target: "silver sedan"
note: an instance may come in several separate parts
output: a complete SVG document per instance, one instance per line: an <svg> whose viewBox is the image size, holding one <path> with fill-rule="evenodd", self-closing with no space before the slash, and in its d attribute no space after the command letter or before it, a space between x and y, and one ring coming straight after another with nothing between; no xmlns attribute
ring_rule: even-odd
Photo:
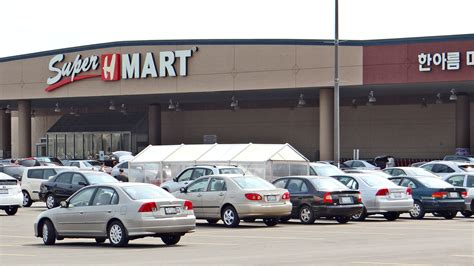
<svg viewBox="0 0 474 266"><path fill-rule="evenodd" d="M281 217L285 217L290 215L292 208L289 192L285 189L277 188L272 184L261 178L253 176L233 175L216 175L200 177L179 191L173 193L176 197L186 199L192 201L195 208L196 217L200 219L206 219L211 224L217 223L221 218L226 227L236 227L240 224L240 219L251 220L258 218L262 219L267 226L273 226L277 224Z"/></svg>
<svg viewBox="0 0 474 266"><path fill-rule="evenodd" d="M177 244L182 236L194 230L196 220L193 210L192 202L175 198L173 195L154 185L138 183L112 183L99 185L88 186L78 191L65 201L61 201L61 206L45 211L39 215L34 225L35 237L41 237L46 245L52 245L57 240L61 240L65 238L94 238L99 243L105 242L108 237L111 246L126 246L129 240L150 236L155 237L160 237L165 244L172 245Z"/></svg>

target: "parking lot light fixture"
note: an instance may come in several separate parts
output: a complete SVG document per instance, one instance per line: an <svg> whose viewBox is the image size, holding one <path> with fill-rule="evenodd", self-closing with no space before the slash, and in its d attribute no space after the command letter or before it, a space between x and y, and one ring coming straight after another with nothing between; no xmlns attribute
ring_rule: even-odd
<svg viewBox="0 0 474 266"><path fill-rule="evenodd" d="M238 101L235 96L232 96L230 106L231 110L235 111L239 109L239 106Z"/></svg>
<svg viewBox="0 0 474 266"><path fill-rule="evenodd" d="M358 105L357 104L357 100L356 99L352 99L352 108L357 109Z"/></svg>
<svg viewBox="0 0 474 266"><path fill-rule="evenodd" d="M55 105L54 112L57 113L61 112L61 110L59 106L59 103L56 103Z"/></svg>
<svg viewBox="0 0 474 266"><path fill-rule="evenodd" d="M169 99L169 103L168 108L170 110L175 110L176 107L172 100L173 99Z"/></svg>
<svg viewBox="0 0 474 266"><path fill-rule="evenodd" d="M301 94L299 95L299 99L296 107L299 108L304 107L306 105L306 101L304 100L304 96L305 95Z"/></svg>
<svg viewBox="0 0 474 266"><path fill-rule="evenodd" d="M442 104L443 102L441 98L441 93L438 93L436 96L437 98L435 102L437 104Z"/></svg>
<svg viewBox="0 0 474 266"><path fill-rule="evenodd" d="M371 105L372 104L376 102L376 97L374 95L374 91L370 91L368 97L368 101Z"/></svg>
<svg viewBox="0 0 474 266"><path fill-rule="evenodd" d="M113 101L110 101L110 104L108 109L111 111L115 111L116 109Z"/></svg>
<svg viewBox="0 0 474 266"><path fill-rule="evenodd" d="M454 101L458 100L457 99L456 91L454 88L450 90L451 94L449 98L449 100Z"/></svg>

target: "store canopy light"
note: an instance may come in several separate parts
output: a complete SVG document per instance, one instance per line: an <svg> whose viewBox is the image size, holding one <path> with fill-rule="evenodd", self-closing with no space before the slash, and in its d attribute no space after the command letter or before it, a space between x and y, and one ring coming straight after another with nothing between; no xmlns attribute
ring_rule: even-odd
<svg viewBox="0 0 474 266"><path fill-rule="evenodd" d="M450 90L451 94L449 98L449 100L454 101L458 100L457 99L457 96L456 91L454 88Z"/></svg>
<svg viewBox="0 0 474 266"><path fill-rule="evenodd" d="M441 98L441 93L437 93L436 98L436 99L435 103L438 104L442 104L443 102Z"/></svg>
<svg viewBox="0 0 474 266"><path fill-rule="evenodd" d="M376 102L376 97L374 95L374 91L370 91L368 97L368 101L371 105L372 104Z"/></svg>
<svg viewBox="0 0 474 266"><path fill-rule="evenodd" d="M61 112L61 110L59 106L59 103L56 103L55 105L54 112L57 113Z"/></svg>
<svg viewBox="0 0 474 266"><path fill-rule="evenodd" d="M239 109L239 106L238 101L235 96L232 96L230 106L230 108L234 111Z"/></svg>
<svg viewBox="0 0 474 266"><path fill-rule="evenodd" d="M356 99L352 99L352 108L356 109L358 107L357 104L357 100Z"/></svg>
<svg viewBox="0 0 474 266"><path fill-rule="evenodd" d="M306 105L306 101L304 100L304 96L305 95L301 94L299 95L299 99L296 107L299 108L304 107Z"/></svg>
<svg viewBox="0 0 474 266"><path fill-rule="evenodd" d="M169 101L169 104L168 109L171 110L175 110L176 108L175 104L173 102L171 98Z"/></svg>
<svg viewBox="0 0 474 266"><path fill-rule="evenodd" d="M70 113L69 114L73 116L77 114L76 113L74 110L74 107L71 106L70 109Z"/></svg>
<svg viewBox="0 0 474 266"><path fill-rule="evenodd" d="M111 111L115 111L116 109L113 101L110 101L110 104L108 109Z"/></svg>

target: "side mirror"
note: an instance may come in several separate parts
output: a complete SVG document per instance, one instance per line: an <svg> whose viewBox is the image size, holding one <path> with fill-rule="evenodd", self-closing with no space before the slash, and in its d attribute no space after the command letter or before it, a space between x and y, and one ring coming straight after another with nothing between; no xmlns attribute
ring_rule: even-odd
<svg viewBox="0 0 474 266"><path fill-rule="evenodd" d="M178 177L174 177L173 180L174 182L178 182Z"/></svg>
<svg viewBox="0 0 474 266"><path fill-rule="evenodd" d="M187 193L187 188L185 187L181 187L180 190L181 193Z"/></svg>
<svg viewBox="0 0 474 266"><path fill-rule="evenodd" d="M61 201L60 204L61 208L68 208L69 206L69 202L67 201Z"/></svg>
<svg viewBox="0 0 474 266"><path fill-rule="evenodd" d="M88 184L82 181L81 180L78 184L82 186L87 186Z"/></svg>

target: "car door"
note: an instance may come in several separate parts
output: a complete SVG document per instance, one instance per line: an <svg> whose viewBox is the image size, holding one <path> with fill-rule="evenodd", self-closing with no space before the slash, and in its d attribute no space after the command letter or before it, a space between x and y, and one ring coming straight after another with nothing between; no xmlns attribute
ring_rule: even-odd
<svg viewBox="0 0 474 266"><path fill-rule="evenodd" d="M118 207L119 200L117 192L113 188L107 187L99 187L96 192L92 201L92 203L89 207L84 209L84 213L89 229L94 235L103 236L106 234L106 229L107 223L114 215L118 211L120 211Z"/></svg>
<svg viewBox="0 0 474 266"><path fill-rule="evenodd" d="M187 185L191 182L191 177L193 173L194 169L189 169L185 171L180 175L179 175L177 179L178 185L178 190L180 187L184 187Z"/></svg>
<svg viewBox="0 0 474 266"><path fill-rule="evenodd" d="M421 189L422 189L415 180L414 180L410 178L406 177L402 179L399 186L411 188L412 192L412 195L413 199L417 199L419 200L423 196L422 193L423 193Z"/></svg>
<svg viewBox="0 0 474 266"><path fill-rule="evenodd" d="M30 194L31 199L34 200L39 200L39 193L40 187L42 182L46 180L43 179L44 174L44 170L42 169L28 169L27 175L27 179L22 181L27 190Z"/></svg>
<svg viewBox="0 0 474 266"><path fill-rule="evenodd" d="M53 219L54 219L56 229L60 235L69 236L85 236L91 234L91 230L88 224L85 214L90 207L93 196L97 188L93 187L91 188L87 188L81 191L72 197L69 201L69 206L66 208L61 207Z"/></svg>
<svg viewBox="0 0 474 266"><path fill-rule="evenodd" d="M71 186L72 177L73 173L69 172L65 172L67 173L63 173L58 176L57 177L52 185L51 191L54 196L60 201L68 198L71 194L70 192Z"/></svg>
<svg viewBox="0 0 474 266"><path fill-rule="evenodd" d="M80 189L88 184L88 183L83 175L79 173L74 173L72 177L72 180L71 185L69 188L69 195L71 195Z"/></svg>
<svg viewBox="0 0 474 266"><path fill-rule="evenodd" d="M193 209L196 217L203 217L202 199L203 193L206 189L208 184L209 178L204 178L196 180L187 187L186 192L180 192L180 194L176 196L179 198L190 200L193 204Z"/></svg>
<svg viewBox="0 0 474 266"><path fill-rule="evenodd" d="M288 180L287 187L288 192L289 190L290 196L290 200L292 203L293 207L292 211L292 215L297 215L299 209L302 204L306 203L312 205L312 203L313 195L310 195L309 192L308 186L304 180L300 178L291 178Z"/></svg>
<svg viewBox="0 0 474 266"><path fill-rule="evenodd" d="M210 218L216 218L220 217L220 210L225 198L227 193L227 188L224 178L214 177L210 178L207 189L206 191L202 193L202 206L203 216Z"/></svg>

